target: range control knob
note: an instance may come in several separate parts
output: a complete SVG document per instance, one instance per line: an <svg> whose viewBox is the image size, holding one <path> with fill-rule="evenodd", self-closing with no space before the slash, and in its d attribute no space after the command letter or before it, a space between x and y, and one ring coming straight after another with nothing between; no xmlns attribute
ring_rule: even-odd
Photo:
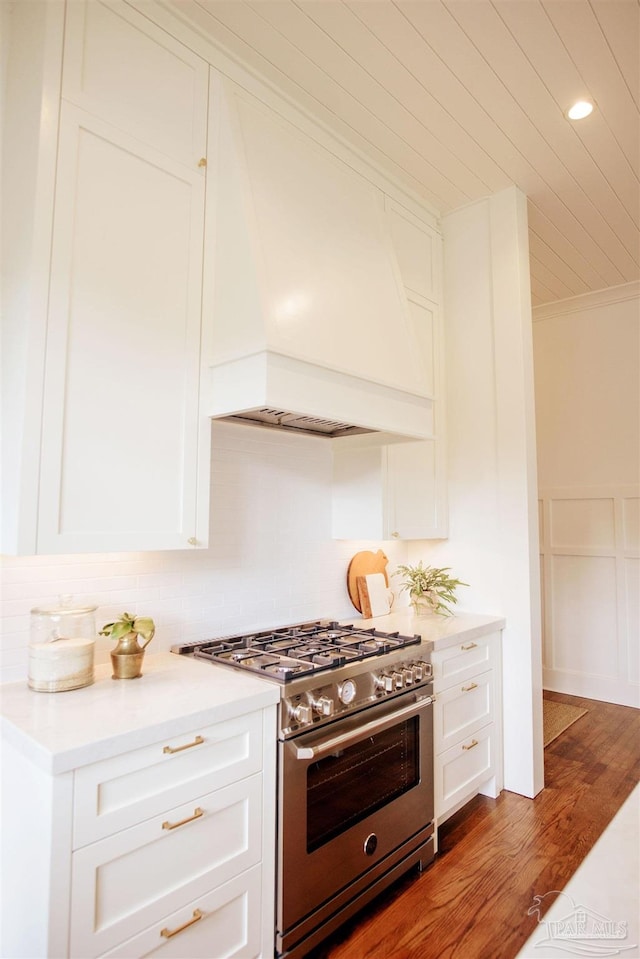
<svg viewBox="0 0 640 959"><path fill-rule="evenodd" d="M393 677L382 673L380 676L373 676L375 688L383 691L386 693L391 692L395 689Z"/></svg>
<svg viewBox="0 0 640 959"><path fill-rule="evenodd" d="M311 706L306 704L300 704L292 708L291 714L295 721L302 725L306 725L312 722L313 719Z"/></svg>
<svg viewBox="0 0 640 959"><path fill-rule="evenodd" d="M412 670L415 682L421 682L424 677L424 669L422 663L416 663L412 665Z"/></svg>
<svg viewBox="0 0 640 959"><path fill-rule="evenodd" d="M326 696L322 696L317 700L313 701L312 706L321 716L328 717L332 716L334 712L334 703L332 699Z"/></svg>
<svg viewBox="0 0 640 959"><path fill-rule="evenodd" d="M422 661L418 664L423 668L423 678L427 679L428 678L432 678L433 672L432 664L427 662Z"/></svg>
<svg viewBox="0 0 640 959"><path fill-rule="evenodd" d="M403 673L396 671L392 673L392 678L395 689L399 689L403 688L404 684L404 678Z"/></svg>
<svg viewBox="0 0 640 959"><path fill-rule="evenodd" d="M414 680L414 675L412 667L409 666L402 669L402 673L405 686L413 684Z"/></svg>

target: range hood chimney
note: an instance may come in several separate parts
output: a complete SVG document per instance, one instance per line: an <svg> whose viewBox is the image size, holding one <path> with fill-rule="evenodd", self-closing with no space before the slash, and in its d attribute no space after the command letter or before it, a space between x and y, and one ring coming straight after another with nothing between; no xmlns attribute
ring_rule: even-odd
<svg viewBox="0 0 640 959"><path fill-rule="evenodd" d="M433 403L418 329L414 329L395 260L383 193L339 158L241 88L226 80L219 94L218 164L212 171L216 193L216 241L208 415L337 438L366 432L419 440L433 435Z"/></svg>

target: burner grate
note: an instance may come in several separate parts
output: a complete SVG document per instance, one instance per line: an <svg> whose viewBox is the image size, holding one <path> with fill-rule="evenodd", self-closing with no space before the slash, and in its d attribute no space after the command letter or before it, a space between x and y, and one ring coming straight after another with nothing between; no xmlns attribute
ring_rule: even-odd
<svg viewBox="0 0 640 959"><path fill-rule="evenodd" d="M348 662L361 660L422 642L419 635L403 636L396 632L385 632L375 628L363 629L330 621L318 621L262 631L250 634L207 641L174 648L175 652L192 653L195 657L226 665L253 671L282 682L318 671L336 669Z"/></svg>

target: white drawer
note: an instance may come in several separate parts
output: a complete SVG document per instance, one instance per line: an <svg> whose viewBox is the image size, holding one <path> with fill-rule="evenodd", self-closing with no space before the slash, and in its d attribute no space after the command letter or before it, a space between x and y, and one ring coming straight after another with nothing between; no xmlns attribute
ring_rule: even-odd
<svg viewBox="0 0 640 959"><path fill-rule="evenodd" d="M260 955L261 909L261 867L256 866L220 887L193 901L137 935L104 954L107 959L134 959L159 956L163 959L211 959L213 954L218 959L252 959Z"/></svg>
<svg viewBox="0 0 640 959"><path fill-rule="evenodd" d="M445 751L494 719L494 675L492 669L461 682L437 694L434 709L434 747L436 754Z"/></svg>
<svg viewBox="0 0 640 959"><path fill-rule="evenodd" d="M434 680L434 689L436 693L492 667L493 662L491 641L493 637L486 636L460 643L445 649L432 652L432 660Z"/></svg>
<svg viewBox="0 0 640 959"><path fill-rule="evenodd" d="M73 849L126 828L180 803L189 801L192 796L204 794L259 771L262 765L262 713L258 711L236 719L219 723L84 767L76 771L74 781L74 806Z"/></svg>
<svg viewBox="0 0 640 959"><path fill-rule="evenodd" d="M470 738L454 746L435 759L435 818L440 818L453 807L477 792L479 787L495 773L494 752L494 725L491 724L474 733Z"/></svg>
<svg viewBox="0 0 640 959"><path fill-rule="evenodd" d="M74 852L72 859L71 953L84 959L100 955L259 862L262 854L262 775L256 775L212 793L193 797L190 802Z"/></svg>

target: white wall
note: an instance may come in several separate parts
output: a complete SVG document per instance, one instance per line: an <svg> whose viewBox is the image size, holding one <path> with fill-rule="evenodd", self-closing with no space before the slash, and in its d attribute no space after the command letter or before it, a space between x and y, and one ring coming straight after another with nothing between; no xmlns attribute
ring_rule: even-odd
<svg viewBox="0 0 640 959"><path fill-rule="evenodd" d="M500 614L506 617L503 646L504 761L504 788L532 797L543 787L542 687L534 410L526 200L515 187L444 217L444 251L447 429L450 534L448 541L410 544L410 562L423 558L432 565L451 567L454 575L471 585L458 589L459 608Z"/></svg>
<svg viewBox="0 0 640 959"><path fill-rule="evenodd" d="M549 304L534 310L534 343L544 614L544 686L552 690L640 707L640 284L634 283Z"/></svg>
<svg viewBox="0 0 640 959"><path fill-rule="evenodd" d="M406 561L406 544L331 540L331 496L332 462L330 443L322 438L296 436L239 425L213 423L210 549L153 553L27 557L2 557L0 674L3 681L23 680L27 674L30 609L38 605L57 604L60 594L72 594L78 602L98 604L97 621L99 627L125 610L153 617L158 629L149 651L168 649L173 642L327 617L346 619L357 615L347 595L346 578L349 561L357 550L384 547L390 566ZM112 644L99 640L98 661L106 661Z"/></svg>

